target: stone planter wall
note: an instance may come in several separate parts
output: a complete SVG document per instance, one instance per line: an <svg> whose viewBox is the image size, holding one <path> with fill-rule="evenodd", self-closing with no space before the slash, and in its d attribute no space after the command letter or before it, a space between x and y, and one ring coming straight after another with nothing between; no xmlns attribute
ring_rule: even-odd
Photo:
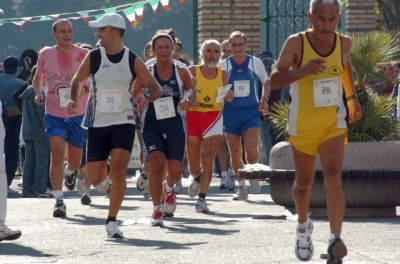
<svg viewBox="0 0 400 264"><path fill-rule="evenodd" d="M343 185L346 201L346 216L396 216L396 206L400 205L400 144L397 142L368 142L360 143L349 143L345 151L343 170ZM270 182L271 196L274 202L285 207L294 212L294 204L291 192L295 174L294 169L292 152L289 143L285 142L281 142L273 147L270 160L271 168L270 176L268 177ZM326 216L326 197L323 182L323 173L317 170L315 177L310 204L310 210L314 216ZM319 161L317 167L320 168Z"/></svg>

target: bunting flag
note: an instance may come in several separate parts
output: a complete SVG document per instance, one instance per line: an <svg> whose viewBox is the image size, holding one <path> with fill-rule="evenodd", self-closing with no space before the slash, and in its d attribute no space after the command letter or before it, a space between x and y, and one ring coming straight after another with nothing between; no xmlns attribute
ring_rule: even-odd
<svg viewBox="0 0 400 264"><path fill-rule="evenodd" d="M148 2L151 6L153 10L154 14L156 12L158 7L159 1L160 0L149 0Z"/></svg>
<svg viewBox="0 0 400 264"><path fill-rule="evenodd" d="M133 4L133 7L135 10L136 15L140 22L141 21L142 21L143 16L144 2L142 1L138 2L137 2Z"/></svg>
<svg viewBox="0 0 400 264"><path fill-rule="evenodd" d="M107 14L111 14L116 13L117 9L117 7L112 7L104 9L104 13Z"/></svg>
<svg viewBox="0 0 400 264"><path fill-rule="evenodd" d="M0 26L11 23L15 25L19 30L23 26L33 22L37 22L55 20L59 19L82 20L86 23L91 19L98 19L104 14L109 14L121 12L124 13L127 18L130 22L133 27L137 26L136 25L136 18L140 21L142 21L143 15L144 5L149 4L155 14L160 3L167 12L169 9L169 0L143 0L128 4L117 6L110 7L103 9L90 10L71 13L55 14L35 16L31 17L9 18L4 18L0 19ZM184 5L185 1L183 0L178 0L180 4ZM80 16L76 16L77 13Z"/></svg>
<svg viewBox="0 0 400 264"><path fill-rule="evenodd" d="M135 9L132 5L131 7L124 9L123 11L125 15L128 19L133 27L137 26L136 25L136 22Z"/></svg>
<svg viewBox="0 0 400 264"><path fill-rule="evenodd" d="M89 13L88 11L85 11L77 13L82 17L82 20L86 23L88 23L89 19Z"/></svg>
<svg viewBox="0 0 400 264"><path fill-rule="evenodd" d="M164 8L166 12L167 11L169 10L169 0L160 0L160 2Z"/></svg>

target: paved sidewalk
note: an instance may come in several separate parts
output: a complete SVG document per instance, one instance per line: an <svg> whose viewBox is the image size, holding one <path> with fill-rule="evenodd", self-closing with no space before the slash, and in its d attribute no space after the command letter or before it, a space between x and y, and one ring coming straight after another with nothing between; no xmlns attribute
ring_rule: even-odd
<svg viewBox="0 0 400 264"><path fill-rule="evenodd" d="M273 203L268 193L268 186L263 183L262 194L250 195L248 202L231 201L232 193L218 190L218 180L214 179L208 198L211 214L197 214L194 208L195 200L184 194L178 196L178 206L174 217L166 220L164 228L150 227L150 218L152 211L152 204L150 200L145 200L136 188L136 178L129 178L127 194L119 215L122 225L121 229L127 238L120 240L107 239L104 226L107 213L108 199L92 190L92 205L82 206L75 191L64 194L67 207L67 219L56 219L52 217L54 199L22 198L12 198L8 200L8 214L7 223L10 227L21 229L23 234L19 240L8 242L4 241L0 243L0 263L113 263L186 263L190 264L223 263L235 264L250 263L299 263L294 254L295 222L286 220L284 208ZM391 218L368 218L346 219L342 236L348 247L350 253L343 263L400 263L400 216ZM313 259L307 263L326 263L319 256L326 251L328 235L328 224L326 219L314 219L314 233L313 237L315 252ZM184 180L184 186L188 187L189 181Z"/></svg>

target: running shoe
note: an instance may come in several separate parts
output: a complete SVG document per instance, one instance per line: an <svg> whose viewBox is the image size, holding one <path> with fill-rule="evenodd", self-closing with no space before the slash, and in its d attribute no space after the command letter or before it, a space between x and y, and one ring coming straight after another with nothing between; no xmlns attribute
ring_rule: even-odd
<svg viewBox="0 0 400 264"><path fill-rule="evenodd" d="M21 235L22 234L20 230L13 230L7 227L6 225L0 224L0 242L4 240L14 240L18 239Z"/></svg>
<svg viewBox="0 0 400 264"><path fill-rule="evenodd" d="M312 240L313 224L312 222L309 218L304 226L304 224L298 224L297 226L296 233L296 237L295 254L298 259L302 261L306 261L311 259L313 255L314 251Z"/></svg>
<svg viewBox="0 0 400 264"><path fill-rule="evenodd" d="M90 205L92 201L89 193L83 193L80 199L82 205Z"/></svg>
<svg viewBox="0 0 400 264"><path fill-rule="evenodd" d="M183 182L179 181L175 183L175 185L174 189L176 194L179 194L183 193L183 188L182 183Z"/></svg>
<svg viewBox="0 0 400 264"><path fill-rule="evenodd" d="M245 186L239 186L238 190L234 196L233 195L233 200L238 201L242 200L243 201L249 200L248 199L248 194L247 187Z"/></svg>
<svg viewBox="0 0 400 264"><path fill-rule="evenodd" d="M70 191L73 191L75 187L77 179L77 171L72 172L71 174L67 174L65 171L65 169L68 167L66 166L65 165L64 172L64 184L66 188Z"/></svg>
<svg viewBox="0 0 400 264"><path fill-rule="evenodd" d="M261 191L261 186L258 180L256 179L251 179L250 181L249 179L250 185L250 190L252 194L259 194Z"/></svg>
<svg viewBox="0 0 400 264"><path fill-rule="evenodd" d="M146 187L147 184L148 186L148 177L142 172L138 178L136 184L138 190L142 192Z"/></svg>
<svg viewBox="0 0 400 264"><path fill-rule="evenodd" d="M79 194L83 194L89 192L90 188L91 187L86 184L86 180L85 178L77 177L77 190Z"/></svg>
<svg viewBox="0 0 400 264"><path fill-rule="evenodd" d="M163 190L165 194L164 203L164 207L165 213L172 214L173 214L176 209L176 194L173 188L172 191L168 192L166 191L166 187L167 183L168 182L164 181L163 186Z"/></svg>
<svg viewBox="0 0 400 264"><path fill-rule="evenodd" d="M189 185L188 192L188 196L194 198L192 197L196 197L199 193L200 189L200 178L198 177L193 177L191 184ZM197 178L199 179L196 179Z"/></svg>
<svg viewBox="0 0 400 264"><path fill-rule="evenodd" d="M163 211L160 205L154 212L153 212L151 224L153 226L164 226L163 223L164 212Z"/></svg>
<svg viewBox="0 0 400 264"><path fill-rule="evenodd" d="M327 257L327 264L342 264L343 260L343 259L347 254L347 248L343 241L340 237L335 235L330 238L328 246Z"/></svg>
<svg viewBox="0 0 400 264"><path fill-rule="evenodd" d="M201 213L209 213L210 211L208 207L207 208L207 203L205 199L203 198L199 198L196 203L195 206L196 212Z"/></svg>
<svg viewBox="0 0 400 264"><path fill-rule="evenodd" d="M108 238L124 238L123 234L120 230L116 221L109 221L105 226Z"/></svg>
<svg viewBox="0 0 400 264"><path fill-rule="evenodd" d="M102 182L95 186L97 192L102 194L106 194L108 190L109 184L110 183L109 176L107 176Z"/></svg>
<svg viewBox="0 0 400 264"><path fill-rule="evenodd" d="M64 199L58 199L56 202L55 207L54 205L53 217L59 218L63 218L66 217L66 206L63 200Z"/></svg>

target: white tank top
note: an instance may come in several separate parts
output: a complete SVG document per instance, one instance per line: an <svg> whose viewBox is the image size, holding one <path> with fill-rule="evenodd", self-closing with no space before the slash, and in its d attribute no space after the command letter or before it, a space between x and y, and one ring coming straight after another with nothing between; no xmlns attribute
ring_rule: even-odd
<svg viewBox="0 0 400 264"><path fill-rule="evenodd" d="M92 76L92 87L87 109L84 120L86 127L102 127L120 124L135 124L133 108L134 100L131 93L132 89L131 86L134 80L129 65L129 49L125 47L125 49L123 57L119 63L113 63L108 59L104 48L100 47L101 57L100 69Z"/></svg>

